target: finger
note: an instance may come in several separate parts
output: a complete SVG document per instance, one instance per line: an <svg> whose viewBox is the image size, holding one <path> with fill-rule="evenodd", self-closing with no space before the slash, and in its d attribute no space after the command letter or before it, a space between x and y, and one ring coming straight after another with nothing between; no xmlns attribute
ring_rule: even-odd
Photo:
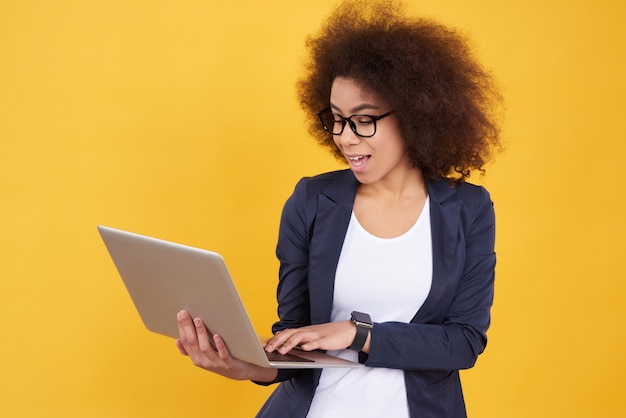
<svg viewBox="0 0 626 418"><path fill-rule="evenodd" d="M177 322L179 337L176 344L181 354L186 355L193 360L197 351L197 346L194 342L195 332L190 332L189 325L188 323L190 320L188 313L184 311L180 311L177 316Z"/></svg>
<svg viewBox="0 0 626 418"><path fill-rule="evenodd" d="M206 326L201 318L195 318L193 322L195 327L198 343L199 348L202 353L211 358L215 355L215 351L211 342L211 336Z"/></svg>
<svg viewBox="0 0 626 418"><path fill-rule="evenodd" d="M294 332L288 339L284 341L282 345L278 349L279 353L284 354L288 353L290 351L295 347L299 345L304 341L308 341L307 334L304 332Z"/></svg>
<svg viewBox="0 0 626 418"><path fill-rule="evenodd" d="M181 340L177 339L179 340L176 340L176 345L179 350L181 354L188 356L189 355L186 350Z"/></svg>
<svg viewBox="0 0 626 418"><path fill-rule="evenodd" d="M197 346L197 333L196 328L193 323L187 311L180 311L177 316L179 333L180 339L188 353L193 346Z"/></svg>
<svg viewBox="0 0 626 418"><path fill-rule="evenodd" d="M225 343L225 342L221 336L217 334L213 336L213 341L219 357L222 361L227 362L231 360L230 352L229 351Z"/></svg>
<svg viewBox="0 0 626 418"><path fill-rule="evenodd" d="M275 335L266 342L265 347L266 351L271 352L282 346L295 331L295 329L288 329L281 331Z"/></svg>
<svg viewBox="0 0 626 418"><path fill-rule="evenodd" d="M267 340L264 342L263 347L266 351L270 352L274 351L275 348L274 343L275 340L271 338Z"/></svg>
<svg viewBox="0 0 626 418"><path fill-rule="evenodd" d="M263 348L267 348L268 345L271 345L272 340L274 339L276 335L277 335L282 331L277 331L275 335L272 336L265 339L262 343Z"/></svg>
<svg viewBox="0 0 626 418"><path fill-rule="evenodd" d="M314 340L308 341L305 343L300 343L299 348L305 351L312 351L317 349L320 348L323 341L322 339L318 339Z"/></svg>

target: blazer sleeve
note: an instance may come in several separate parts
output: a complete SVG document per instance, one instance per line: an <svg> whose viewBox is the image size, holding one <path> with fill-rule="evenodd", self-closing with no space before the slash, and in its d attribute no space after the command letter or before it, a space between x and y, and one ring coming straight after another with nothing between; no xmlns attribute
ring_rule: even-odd
<svg viewBox="0 0 626 418"><path fill-rule="evenodd" d="M310 228L306 207L307 191L307 179L303 178L296 186L294 191L285 203L281 217L278 241L275 254L280 262L279 273L279 282L277 287L278 315L280 320L273 325L271 332L275 333L288 328L295 328L310 325L310 307L308 287L308 264L309 242L308 235ZM302 370L279 369L276 381L271 383L287 380L301 373Z"/></svg>
<svg viewBox="0 0 626 418"><path fill-rule="evenodd" d="M460 277L446 277L447 292L452 292L442 308L442 314L438 320L425 323L401 323L395 322L375 323L371 333L371 348L365 364L369 366L413 370L453 370L470 368L474 365L478 355L484 351L487 341L486 333L490 322L490 311L493 301L496 256L494 251L495 237L495 217L492 203L487 191L483 187L469 186L470 193L459 192L463 208L461 212L462 224L459 234L458 250L463 256L459 262L462 266Z"/></svg>

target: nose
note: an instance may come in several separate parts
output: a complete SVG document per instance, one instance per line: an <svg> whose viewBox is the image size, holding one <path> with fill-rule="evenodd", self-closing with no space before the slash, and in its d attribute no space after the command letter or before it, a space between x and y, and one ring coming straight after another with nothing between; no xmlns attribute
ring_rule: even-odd
<svg viewBox="0 0 626 418"><path fill-rule="evenodd" d="M359 144L362 138L355 134L348 123L344 128L343 132L339 135L335 135L335 140L339 146L339 144L344 146L351 145Z"/></svg>

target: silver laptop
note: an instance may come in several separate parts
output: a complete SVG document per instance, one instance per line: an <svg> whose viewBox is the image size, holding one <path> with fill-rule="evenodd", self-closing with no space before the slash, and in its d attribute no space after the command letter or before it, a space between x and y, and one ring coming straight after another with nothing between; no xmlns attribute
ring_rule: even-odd
<svg viewBox="0 0 626 418"><path fill-rule="evenodd" d="M232 356L265 367L288 368L361 367L360 363L349 361L320 352L305 352L296 348L286 356L281 356L276 353L266 353L255 331L222 257L216 253L99 225L99 232L144 324L150 331L174 338L178 337L176 315L181 310L187 310L191 316L202 318L210 332L222 335Z"/></svg>

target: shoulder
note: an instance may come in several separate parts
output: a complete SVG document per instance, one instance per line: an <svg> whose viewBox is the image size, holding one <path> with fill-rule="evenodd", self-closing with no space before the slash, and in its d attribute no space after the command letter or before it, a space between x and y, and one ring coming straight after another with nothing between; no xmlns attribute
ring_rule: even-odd
<svg viewBox="0 0 626 418"><path fill-rule="evenodd" d="M337 198L341 199L341 196L345 196L345 193L350 190L356 191L358 183L353 173L347 169L320 174L310 177L303 177L296 185L294 193L296 197L310 199L320 194L324 194L332 199Z"/></svg>
<svg viewBox="0 0 626 418"><path fill-rule="evenodd" d="M460 184L453 186L442 180L428 181L429 192L431 199L431 213L434 211L449 219L459 217L464 229L479 227L493 227L495 223L495 216L493 203L489 192L484 187L464 182Z"/></svg>
<svg viewBox="0 0 626 418"><path fill-rule="evenodd" d="M332 196L338 194L340 195L351 187L356 190L356 186L352 185L357 181L350 170L339 170L302 178L297 183L292 194L287 200L285 207L285 211L303 211L306 206L310 212L316 205L317 197L321 194L326 194Z"/></svg>
<svg viewBox="0 0 626 418"><path fill-rule="evenodd" d="M296 188L303 187L321 189L330 184L335 182L339 182L354 178L353 173L349 169L345 169L319 174L314 176L304 177L300 180L296 186Z"/></svg>
<svg viewBox="0 0 626 418"><path fill-rule="evenodd" d="M428 183L429 194L432 200L442 205L446 205L455 202L461 202L464 206L471 207L481 206L487 203L491 205L491 198L487 189L481 186L465 182L453 186L444 180L429 180Z"/></svg>

